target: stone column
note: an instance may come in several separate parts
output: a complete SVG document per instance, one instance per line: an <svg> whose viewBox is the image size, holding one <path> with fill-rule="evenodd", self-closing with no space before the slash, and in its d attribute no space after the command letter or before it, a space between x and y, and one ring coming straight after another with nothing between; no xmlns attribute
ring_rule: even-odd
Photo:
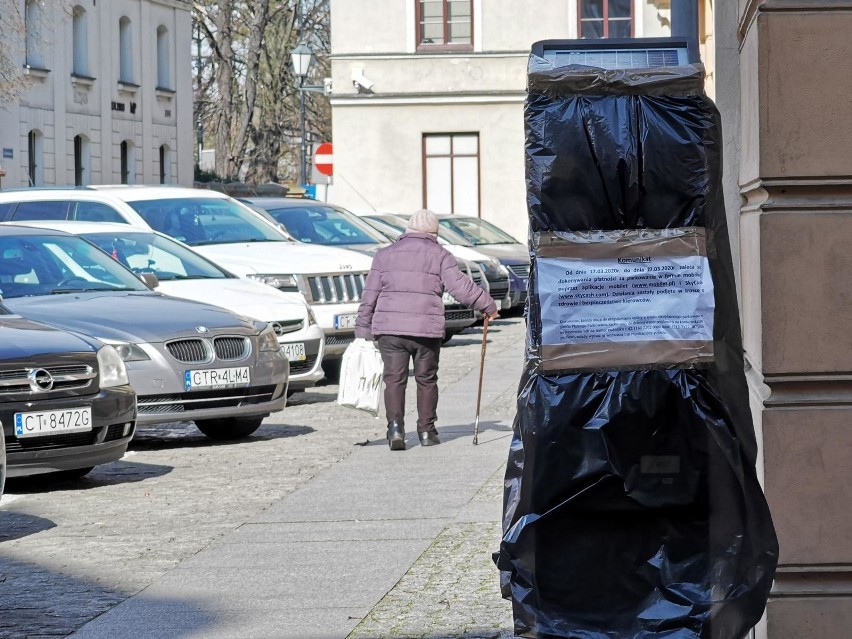
<svg viewBox="0 0 852 639"><path fill-rule="evenodd" d="M737 26L740 45L740 118L739 187L745 200L740 217L740 261L744 336L756 392L755 415L758 428L762 426L765 487L780 541L780 566L767 612L766 633L770 639L822 639L852 637L852 275L852 0L740 0Z"/></svg>

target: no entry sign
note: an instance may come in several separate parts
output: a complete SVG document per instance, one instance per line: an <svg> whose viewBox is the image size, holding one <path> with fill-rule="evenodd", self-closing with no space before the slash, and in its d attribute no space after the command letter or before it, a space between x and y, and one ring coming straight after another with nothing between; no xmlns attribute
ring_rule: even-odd
<svg viewBox="0 0 852 639"><path fill-rule="evenodd" d="M326 142L319 145L315 153L314 160L315 166L318 171L323 174L329 176L333 175L333 147L331 143Z"/></svg>

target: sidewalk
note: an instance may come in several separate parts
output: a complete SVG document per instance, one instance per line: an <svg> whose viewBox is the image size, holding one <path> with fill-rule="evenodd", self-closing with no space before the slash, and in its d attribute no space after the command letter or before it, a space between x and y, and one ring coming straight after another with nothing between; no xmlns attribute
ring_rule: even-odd
<svg viewBox="0 0 852 639"><path fill-rule="evenodd" d="M511 340L496 333L489 343L483 392L479 445L471 445L479 363L465 362L471 370L449 387L441 387L438 427L444 444L429 448L420 447L413 432L407 436L407 451L391 453L383 440L368 443L223 538L188 559L146 588L70 635L76 639L157 638L334 639L511 637L511 606L499 596L498 574L490 559L499 542L503 472L510 442L516 390L523 359L523 342L516 330ZM414 409L412 378L407 406ZM472 333L461 338L478 339L481 333Z"/></svg>

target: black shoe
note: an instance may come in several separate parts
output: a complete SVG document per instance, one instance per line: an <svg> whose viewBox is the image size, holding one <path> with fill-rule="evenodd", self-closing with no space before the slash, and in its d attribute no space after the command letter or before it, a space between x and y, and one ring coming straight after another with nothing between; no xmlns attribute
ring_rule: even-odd
<svg viewBox="0 0 852 639"><path fill-rule="evenodd" d="M393 421L388 423L387 438L390 450L405 450L406 447L405 442L405 432L402 424Z"/></svg>
<svg viewBox="0 0 852 639"><path fill-rule="evenodd" d="M422 446L432 446L441 444L438 434L437 430L431 430L429 431L419 432L419 436L420 442Z"/></svg>

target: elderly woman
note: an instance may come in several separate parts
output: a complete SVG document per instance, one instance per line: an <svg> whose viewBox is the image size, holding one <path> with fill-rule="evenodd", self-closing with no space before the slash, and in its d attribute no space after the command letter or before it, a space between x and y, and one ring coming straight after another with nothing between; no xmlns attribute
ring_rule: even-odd
<svg viewBox="0 0 852 639"><path fill-rule="evenodd" d="M439 220L432 211L420 210L411 217L406 231L393 245L377 251L364 290L356 324L355 337L376 341L384 363L385 406L388 422L387 437L390 450L405 450L404 430L405 392L408 378L409 362L413 357L415 378L417 384L418 432L421 445L428 446L441 444L435 425L438 397L437 376L440 350L445 332L443 294L446 290L459 302L484 312L490 319L497 318L497 306L494 300L460 270L454 257L437 242Z"/></svg>

